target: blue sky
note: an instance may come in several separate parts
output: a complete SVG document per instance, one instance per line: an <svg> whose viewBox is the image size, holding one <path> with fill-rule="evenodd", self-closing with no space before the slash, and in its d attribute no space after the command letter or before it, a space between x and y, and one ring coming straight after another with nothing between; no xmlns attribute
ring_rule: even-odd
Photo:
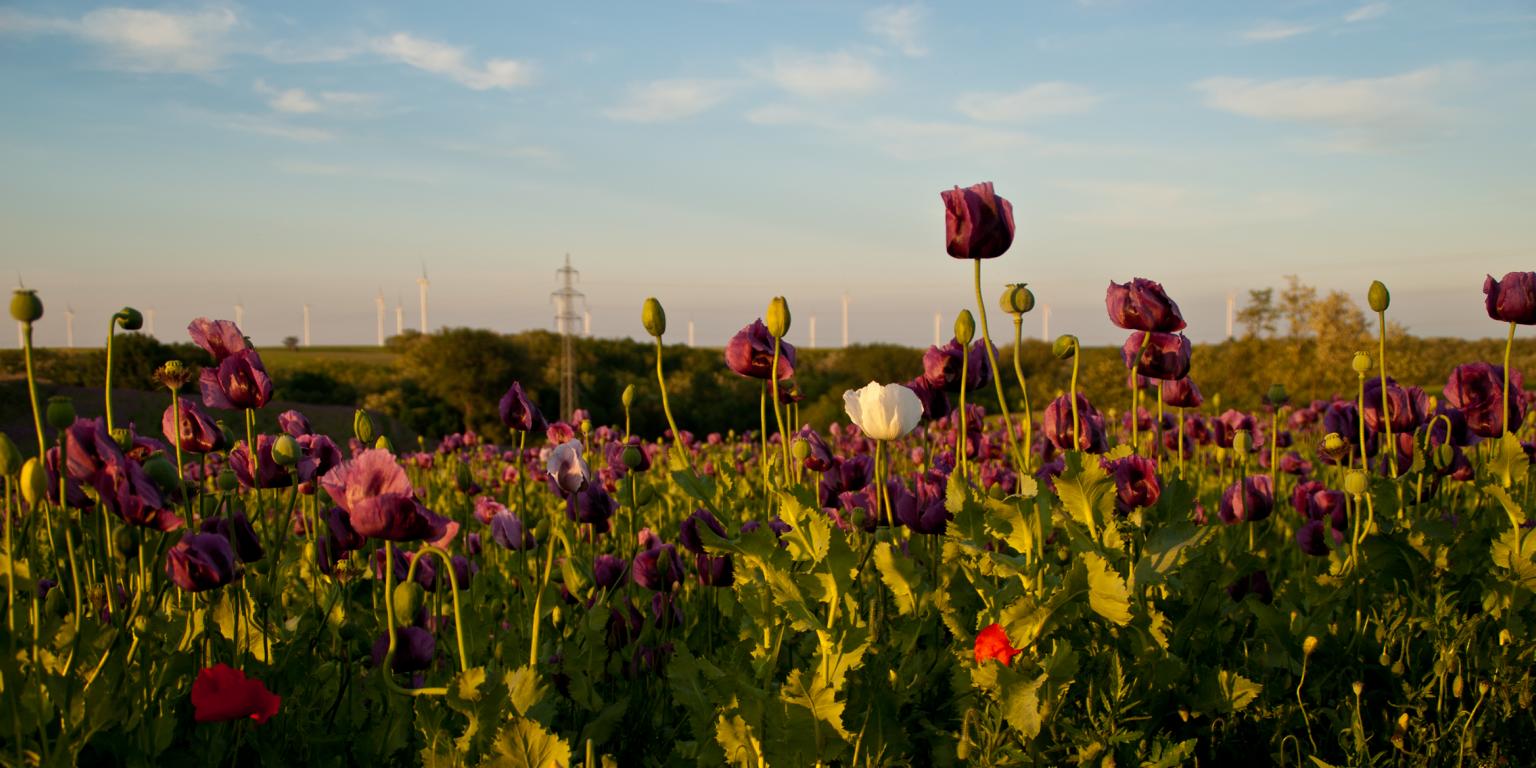
<svg viewBox="0 0 1536 768"><path fill-rule="evenodd" d="M431 326L552 327L554 271L570 252L599 336L637 335L644 296L661 297L679 341L693 319L699 344L719 344L781 293L796 313L791 339L803 343L815 314L820 347L837 344L840 296L850 295L853 340L931 343L934 314L971 306L970 266L944 254L941 189L989 179L1015 206L1019 234L1010 253L983 266L990 303L1005 282L1027 281L1051 311L1051 333L1075 332L1090 344L1121 341L1103 314L1104 285L1140 275L1160 280L1183 307L1196 341L1222 337L1227 293L1278 284L1285 274L1361 296L1373 277L1393 287L1394 316L1422 335L1499 335L1480 307L1482 274L1536 268L1536 88L1536 8L1529 2L1165 2L1113 0L968 4L663 0L641 3L310 3L115 5L63 2L6 4L0 14L0 262L41 292L50 310L38 329L40 344L63 344L66 306L77 312L76 344L94 342L106 315L124 303L155 311L157 336L178 340L192 316L231 317L242 302L248 331L260 345L300 332L303 304L312 305L314 343L371 343L376 293L404 302L408 328L416 326L416 280L424 264L431 278Z"/></svg>

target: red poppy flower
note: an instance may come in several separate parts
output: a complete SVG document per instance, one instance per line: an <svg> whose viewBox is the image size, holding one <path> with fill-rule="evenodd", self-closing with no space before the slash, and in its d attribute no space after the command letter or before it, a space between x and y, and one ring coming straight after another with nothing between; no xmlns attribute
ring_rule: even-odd
<svg viewBox="0 0 1536 768"><path fill-rule="evenodd" d="M221 663L200 671L192 686L191 695L195 720L200 723L235 720L249 717L260 725L278 712L282 698L270 692L261 681L247 677L240 671Z"/></svg>
<svg viewBox="0 0 1536 768"><path fill-rule="evenodd" d="M999 624L993 623L982 630L977 636L975 642L975 659L978 664L991 659L996 659L1007 665L1011 664L1011 659L1022 650L1013 647L1009 641L1006 633Z"/></svg>

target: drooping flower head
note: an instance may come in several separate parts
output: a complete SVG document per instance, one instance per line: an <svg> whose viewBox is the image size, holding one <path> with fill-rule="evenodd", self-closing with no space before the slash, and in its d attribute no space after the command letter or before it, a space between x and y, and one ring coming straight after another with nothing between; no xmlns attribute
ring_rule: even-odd
<svg viewBox="0 0 1536 768"><path fill-rule="evenodd" d="M263 683L222 662L199 672L190 690L195 722L204 723L248 719L254 720L258 725L266 722L280 710L281 697L270 692Z"/></svg>
<svg viewBox="0 0 1536 768"><path fill-rule="evenodd" d="M548 429L548 423L539 409L527 396L520 382L513 382L498 404L498 409L501 421L507 428L523 432L540 432Z"/></svg>
<svg viewBox="0 0 1536 768"><path fill-rule="evenodd" d="M773 352L774 348L774 339L760 317L734 335L725 347L724 354L725 361L732 370L741 376L765 380L769 379L774 370ZM796 361L796 351L793 345L781 339L779 343L779 354L776 373L779 381L793 377Z"/></svg>
<svg viewBox="0 0 1536 768"><path fill-rule="evenodd" d="M192 400L177 396L177 406L167 406L162 418L162 432L172 446L176 445L178 430L180 435L180 447L182 451L202 454L224 448L224 436L213 420ZM180 419L179 430L176 422L178 415Z"/></svg>
<svg viewBox="0 0 1536 768"><path fill-rule="evenodd" d="M346 512L352 529L362 536L397 541L439 540L449 532L449 521L425 508L417 499L405 471L387 450L370 449L337 466L321 478L321 484L337 506Z"/></svg>
<svg viewBox="0 0 1536 768"><path fill-rule="evenodd" d="M1011 247L1015 233L1015 222L1011 203L995 193L992 182L982 182L967 188L956 187L940 193L946 212L946 249L950 256L959 259L988 259L1000 256Z"/></svg>
<svg viewBox="0 0 1536 768"><path fill-rule="evenodd" d="M234 551L226 537L216 534L190 534L185 536L166 553L166 574L177 586L188 592L199 592L217 588L229 584L237 574L237 570Z"/></svg>
<svg viewBox="0 0 1536 768"><path fill-rule="evenodd" d="M1160 283L1142 278L1136 278L1124 284L1110 283L1106 295L1106 306L1109 317L1114 324L1123 329L1167 333L1175 333L1185 328L1186 324L1176 303L1168 297Z"/></svg>
<svg viewBox="0 0 1536 768"><path fill-rule="evenodd" d="M1483 289L1487 314L1492 319L1525 325L1536 325L1536 272L1510 272L1496 282L1491 275L1486 276Z"/></svg>

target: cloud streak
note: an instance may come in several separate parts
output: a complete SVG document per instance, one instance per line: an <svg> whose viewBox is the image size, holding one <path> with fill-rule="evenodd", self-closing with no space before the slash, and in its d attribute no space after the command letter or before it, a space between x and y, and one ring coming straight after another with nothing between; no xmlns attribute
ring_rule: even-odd
<svg viewBox="0 0 1536 768"><path fill-rule="evenodd" d="M876 67L866 59L846 51L818 54L786 51L774 54L763 75L772 83L783 90L796 95L811 98L857 95L874 91L883 85L884 79Z"/></svg>
<svg viewBox="0 0 1536 768"><path fill-rule="evenodd" d="M972 119L987 122L1021 122L1089 111L1101 101L1101 97L1088 87L1068 82L1051 81L1038 83L1010 92L972 92L961 94L956 101L956 109Z"/></svg>
<svg viewBox="0 0 1536 768"><path fill-rule="evenodd" d="M916 4L900 6L884 6L872 9L865 14L865 27L868 32L908 57L921 57L928 53L920 38L920 28L926 17L926 9Z"/></svg>
<svg viewBox="0 0 1536 768"><path fill-rule="evenodd" d="M473 90L513 89L532 83L533 67L529 62L504 58L490 58L480 65L473 64L465 48L423 38L404 32L398 32L387 37L375 39L372 44L373 51L384 57L427 72L443 76Z"/></svg>
<svg viewBox="0 0 1536 768"><path fill-rule="evenodd" d="M673 121L692 117L710 109L728 97L732 89L730 81L702 79L666 79L632 86L626 98L620 103L603 111L605 116L615 121L649 123Z"/></svg>
<svg viewBox="0 0 1536 768"><path fill-rule="evenodd" d="M65 35L93 45L101 51L107 66L132 71L198 73L216 69L222 64L227 34L239 23L236 14L227 8L217 6L184 13L133 8L109 7L93 10L76 19L40 16L0 9L0 32L18 35Z"/></svg>

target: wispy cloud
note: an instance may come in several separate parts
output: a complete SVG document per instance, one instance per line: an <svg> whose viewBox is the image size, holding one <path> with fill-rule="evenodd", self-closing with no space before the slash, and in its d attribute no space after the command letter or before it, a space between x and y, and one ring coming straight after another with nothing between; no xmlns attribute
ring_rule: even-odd
<svg viewBox="0 0 1536 768"><path fill-rule="evenodd" d="M1263 120L1273 120L1317 124L1333 128L1335 137L1328 147L1345 152L1388 148L1421 141L1434 132L1445 111L1436 102L1436 96L1453 78L1454 70L1438 65L1387 77L1361 78L1310 77L1267 80L1221 77L1207 78L1194 83L1194 89L1203 94L1206 105L1214 109Z"/></svg>
<svg viewBox="0 0 1536 768"><path fill-rule="evenodd" d="M1068 222L1112 229L1169 231L1203 229L1216 226L1305 219L1322 210L1321 202L1314 197L1289 190L1272 190L1235 194L1228 190L1206 189L1179 184L1137 181L1099 180L1075 180L1055 181L1054 186L1068 193L1073 211L1064 217Z"/></svg>
<svg viewBox="0 0 1536 768"><path fill-rule="evenodd" d="M514 59L492 58L477 66L471 63L468 52L465 48L422 38L403 32L373 40L373 50L381 55L427 72L444 76L474 90L510 89L526 85L532 81L533 68L530 63Z"/></svg>
<svg viewBox="0 0 1536 768"><path fill-rule="evenodd" d="M976 121L1021 122L1047 117L1085 112L1091 109L1101 101L1101 97L1089 88L1068 82L1052 81L1033 84L1012 92L971 92L961 94L956 101L956 109Z"/></svg>
<svg viewBox="0 0 1536 768"><path fill-rule="evenodd" d="M688 118L708 110L728 97L734 85L730 81L702 79L665 79L632 86L623 102L603 111L604 115L614 120L633 122L664 122Z"/></svg>
<svg viewBox="0 0 1536 768"><path fill-rule="evenodd" d="M907 56L918 57L926 55L928 51L921 41L920 28L927 15L926 9L919 4L898 6L883 6L872 9L865 14L865 27L870 33Z"/></svg>
<svg viewBox="0 0 1536 768"><path fill-rule="evenodd" d="M883 84L883 78L874 65L866 59L847 51L819 54L785 51L774 54L764 73L765 77L780 88L796 95L816 98L860 94L875 90Z"/></svg>
<svg viewBox="0 0 1536 768"><path fill-rule="evenodd" d="M350 92L329 91L313 94L301 88L278 88L270 85L264 80L258 79L253 86L255 90L268 98L268 106L275 111L288 114L311 114L363 108L371 105L378 99L370 94Z"/></svg>
<svg viewBox="0 0 1536 768"><path fill-rule="evenodd" d="M225 36L238 22L236 14L228 8L214 6L182 13L167 11L114 7L93 10L78 18L41 16L0 9L0 33L23 34L54 34L70 36L96 46L103 53L106 66L134 71L157 72L204 72L218 68L225 52Z"/></svg>
<svg viewBox="0 0 1536 768"><path fill-rule="evenodd" d="M1252 42L1268 42L1282 40L1303 35L1313 31L1315 27L1311 25L1270 20L1262 22L1250 28L1242 33L1242 39Z"/></svg>
<svg viewBox="0 0 1536 768"><path fill-rule="evenodd" d="M1371 2L1357 8L1344 16L1344 22L1349 23L1362 22L1380 17L1387 13L1390 7L1388 2Z"/></svg>
<svg viewBox="0 0 1536 768"><path fill-rule="evenodd" d="M237 113L230 114L203 112L203 116L210 121L229 130L304 143L316 143L330 141L336 137L332 132L317 128L296 125L264 115L257 115Z"/></svg>

